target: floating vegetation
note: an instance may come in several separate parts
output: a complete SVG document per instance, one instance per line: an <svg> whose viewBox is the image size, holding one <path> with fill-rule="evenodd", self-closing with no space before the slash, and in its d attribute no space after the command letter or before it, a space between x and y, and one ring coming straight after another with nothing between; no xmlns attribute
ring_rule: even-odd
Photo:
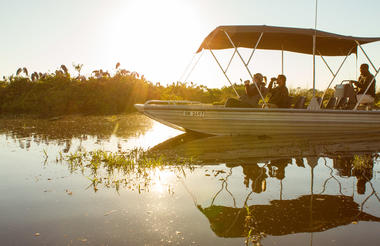
<svg viewBox="0 0 380 246"><path fill-rule="evenodd" d="M166 171L171 171L175 176L186 175L184 167L188 170L193 170L193 163L197 162L193 157L187 158L174 157L168 158L167 156L153 152L145 151L139 147L126 152L113 152L101 150L89 151L78 151L73 153L65 154L60 153L56 160L59 162L67 163L70 173L79 172L86 176L90 181L89 187L92 187L95 192L101 187L110 188L115 188L118 193L121 187L132 190L136 190L140 193L143 191L149 191L150 187L155 184L155 180L160 179L160 174ZM170 193L170 186L168 190Z"/></svg>

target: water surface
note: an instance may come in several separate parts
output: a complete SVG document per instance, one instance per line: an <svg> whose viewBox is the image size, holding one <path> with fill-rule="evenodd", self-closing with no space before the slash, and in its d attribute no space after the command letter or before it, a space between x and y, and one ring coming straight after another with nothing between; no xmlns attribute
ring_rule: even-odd
<svg viewBox="0 0 380 246"><path fill-rule="evenodd" d="M0 118L0 235L1 245L359 245L377 245L380 231L379 165L377 159L380 137L368 136L295 138L288 136L277 138L233 137L203 137L185 134L162 125L138 114L110 117L91 116L85 117L75 116L46 120L36 119ZM160 158L157 163L132 170L122 169L101 164L96 170L89 162L69 162L68 157L78 153L93 153L97 150L127 155L131 150Z"/></svg>

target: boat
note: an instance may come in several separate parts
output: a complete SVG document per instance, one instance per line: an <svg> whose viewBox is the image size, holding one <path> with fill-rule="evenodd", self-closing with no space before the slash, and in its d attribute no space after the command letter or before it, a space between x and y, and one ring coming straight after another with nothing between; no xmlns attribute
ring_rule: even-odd
<svg viewBox="0 0 380 246"><path fill-rule="evenodd" d="M380 132L380 110L360 110L361 98L351 107L344 108L340 107L324 107L323 102L324 96L320 99L313 97L308 107L284 108L269 108L262 94L260 93L264 108L235 108L190 101L176 101L150 100L142 104L134 104L138 111L159 122L182 131L224 136L245 135L267 136L288 135L310 135L351 134L355 132L370 134ZM213 51L223 49L235 49L230 61L231 62L236 53L239 57L253 81L253 76L248 66L256 49L290 51L310 55L317 55L321 57L328 68L332 71L324 57L329 56L343 56L344 60L336 73L332 72L333 77L328 87L331 85L347 57L352 54L357 54L358 48L362 50L372 67L376 72L372 81L367 90L374 81L380 70L374 66L370 59L363 49L362 45L374 42L380 41L380 37L372 38L345 36L313 29L252 25L254 26L219 26L206 37L196 53L206 50L210 51L230 84L234 88L226 72L228 68L223 69ZM243 60L238 48L251 48L252 52L248 61ZM342 101L346 97L342 96L338 100ZM315 78L313 84L315 92Z"/></svg>

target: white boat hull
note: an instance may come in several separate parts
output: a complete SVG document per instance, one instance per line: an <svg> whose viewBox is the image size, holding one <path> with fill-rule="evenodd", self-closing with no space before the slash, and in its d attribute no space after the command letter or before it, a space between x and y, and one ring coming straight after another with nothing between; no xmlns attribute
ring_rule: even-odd
<svg viewBox="0 0 380 246"><path fill-rule="evenodd" d="M373 133L380 133L380 111L327 110L285 109L232 108L226 108L222 106L202 104L184 105L136 104L135 107L142 113L155 120L174 128L185 131L191 131L214 135L289 135L332 134Z"/></svg>

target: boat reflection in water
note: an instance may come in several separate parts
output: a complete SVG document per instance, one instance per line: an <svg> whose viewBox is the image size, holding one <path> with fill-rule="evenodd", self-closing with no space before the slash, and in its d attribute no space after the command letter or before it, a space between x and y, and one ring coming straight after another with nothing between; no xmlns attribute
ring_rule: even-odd
<svg viewBox="0 0 380 246"><path fill-rule="evenodd" d="M151 151L158 151L169 157L178 158L178 156L195 157L205 164L223 163L232 171L220 180L218 191L212 196L210 205L202 205L194 201L199 211L206 216L214 233L220 237L246 237L251 242L258 243L267 235L273 235L277 236L297 233L314 232L320 232L341 226L365 221L380 222L380 201L373 178L374 163L380 148L380 136L321 137L305 138L294 137L268 138L261 139L252 137L232 136L202 137L184 134L176 137L154 147ZM234 182L229 182L229 178L236 169L241 170L244 177L243 183L248 190L247 194L237 199L231 190L237 191L232 188ZM283 197L283 183L286 179L288 184L293 182L296 186L305 187L308 192L287 191L287 197ZM279 191L273 186L267 188L267 180L280 182ZM223 191L232 198L233 203L218 198ZM290 178L286 178L286 168L292 166L293 173ZM295 180L294 169L302 169L301 176ZM331 183L335 183L336 189L331 190ZM273 200L273 194L280 194L277 198ZM366 202L372 201L371 206ZM356 183L356 189L352 183ZM260 195L260 199L255 198Z"/></svg>

